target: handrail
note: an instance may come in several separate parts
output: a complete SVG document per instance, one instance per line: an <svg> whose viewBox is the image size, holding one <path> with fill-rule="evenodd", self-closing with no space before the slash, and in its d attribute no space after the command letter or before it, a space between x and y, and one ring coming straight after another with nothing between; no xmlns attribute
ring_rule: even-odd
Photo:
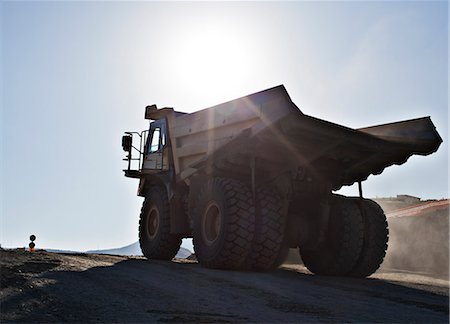
<svg viewBox="0 0 450 324"><path fill-rule="evenodd" d="M139 148L133 145L131 145L127 155L125 159L124 160L128 161L128 166L127 170L130 171L132 166L130 161L138 161L138 171L141 171L143 167L144 158L146 143L147 138L148 130L144 130L140 132L130 131L124 132L124 134L130 135L132 139L132 144L134 135L137 135L139 138ZM138 158L133 158L133 150L135 150L138 154Z"/></svg>

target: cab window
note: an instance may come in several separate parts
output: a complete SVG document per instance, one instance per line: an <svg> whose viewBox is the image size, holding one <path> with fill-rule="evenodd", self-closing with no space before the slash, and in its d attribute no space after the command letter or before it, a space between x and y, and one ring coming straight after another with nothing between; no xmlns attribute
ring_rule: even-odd
<svg viewBox="0 0 450 324"><path fill-rule="evenodd" d="M153 130L152 137L149 148L149 153L154 153L158 151L159 152L161 140L160 142L161 134L161 128L159 127L157 127Z"/></svg>

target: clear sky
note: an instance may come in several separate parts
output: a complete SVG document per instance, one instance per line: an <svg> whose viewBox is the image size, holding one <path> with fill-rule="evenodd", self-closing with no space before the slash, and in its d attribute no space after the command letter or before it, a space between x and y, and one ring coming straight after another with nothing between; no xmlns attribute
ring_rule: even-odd
<svg viewBox="0 0 450 324"><path fill-rule="evenodd" d="M444 141L437 153L427 157L414 156L404 165L391 167L379 176L371 176L364 184L365 195L369 197L408 194L426 198L448 198L448 6L447 2L253 2L242 3L140 2L2 2L1 6L1 162L1 245L9 247L26 246L29 234L36 234L38 247L80 250L119 247L136 241L138 219L142 198L136 196L137 181L123 177L121 138L123 131L146 129L148 125L143 117L145 106L152 103L190 112L280 84L285 85L293 100L304 113L355 128L430 115ZM344 193L355 193L355 188L349 188Z"/></svg>

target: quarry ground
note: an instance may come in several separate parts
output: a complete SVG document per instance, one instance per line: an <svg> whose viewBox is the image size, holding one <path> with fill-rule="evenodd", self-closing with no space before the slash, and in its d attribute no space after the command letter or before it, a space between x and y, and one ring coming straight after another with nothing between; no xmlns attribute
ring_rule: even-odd
<svg viewBox="0 0 450 324"><path fill-rule="evenodd" d="M377 273L368 279L334 278L311 275L302 265L286 265L271 273L234 272L205 269L194 261L176 260L171 262L149 261L144 258L89 254L61 254L39 251L31 253L20 249L14 250L0 250L1 276L1 322L209 322L412 322L449 322L449 283L447 279L427 276L415 273L388 271Z"/></svg>

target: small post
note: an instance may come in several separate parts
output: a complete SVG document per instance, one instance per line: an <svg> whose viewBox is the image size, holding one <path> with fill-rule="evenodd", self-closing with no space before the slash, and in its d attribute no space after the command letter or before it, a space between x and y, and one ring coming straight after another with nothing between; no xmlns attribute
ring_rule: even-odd
<svg viewBox="0 0 450 324"><path fill-rule="evenodd" d="M129 150L127 155L128 163L128 170L130 170L131 164L131 147L130 150Z"/></svg>
<svg viewBox="0 0 450 324"><path fill-rule="evenodd" d="M31 252L35 251L35 245L34 240L35 242L36 237L35 235L31 235L29 238L31 242L29 244L29 251Z"/></svg>
<svg viewBox="0 0 450 324"><path fill-rule="evenodd" d="M358 181L359 196L361 198L363 198L362 186L362 182L360 181Z"/></svg>

